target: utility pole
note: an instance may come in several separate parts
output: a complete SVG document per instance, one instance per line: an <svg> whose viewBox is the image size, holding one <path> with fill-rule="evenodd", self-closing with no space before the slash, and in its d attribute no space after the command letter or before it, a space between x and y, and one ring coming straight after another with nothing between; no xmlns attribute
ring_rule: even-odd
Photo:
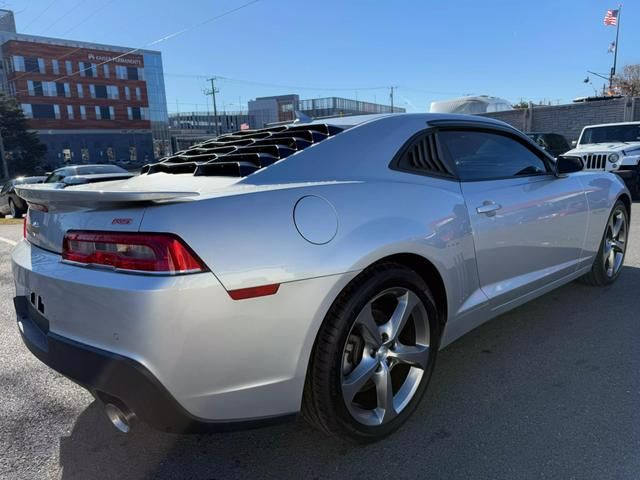
<svg viewBox="0 0 640 480"><path fill-rule="evenodd" d="M391 113L395 112L394 111L394 90L398 88L397 86L391 86L390 89L390 95Z"/></svg>
<svg viewBox="0 0 640 480"><path fill-rule="evenodd" d="M3 140L1 130L0 133L0 161L2 164L2 170L3 178L8 179L9 177L8 169L6 161L6 157L5 153Z"/></svg>
<svg viewBox="0 0 640 480"><path fill-rule="evenodd" d="M616 26L617 26L616 31L616 36L614 50L614 59L613 64L610 75L609 84L609 88L610 92L613 91L613 83L616 72L617 58L619 35L620 26L621 22L621 17L622 3L618 7L617 19Z"/></svg>
<svg viewBox="0 0 640 480"><path fill-rule="evenodd" d="M208 80L211 82L211 90L207 93L212 95L214 114L215 127L216 132L216 136L220 136L220 131L217 110L216 98L215 94L220 92L216 88L214 83L217 77L213 77Z"/></svg>

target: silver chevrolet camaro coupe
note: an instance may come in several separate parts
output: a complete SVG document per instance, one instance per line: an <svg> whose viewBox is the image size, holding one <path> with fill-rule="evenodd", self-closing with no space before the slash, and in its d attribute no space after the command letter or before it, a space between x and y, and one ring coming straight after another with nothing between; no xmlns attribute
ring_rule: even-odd
<svg viewBox="0 0 640 480"><path fill-rule="evenodd" d="M322 431L361 442L377 440L397 429L416 408L430 381L438 350L489 319L577 278L598 287L616 281L624 259L629 228L630 194L615 174L583 171L579 157L551 157L525 135L503 123L481 117L435 114L393 114L333 118L222 135L143 168L142 174L131 179L53 189L45 185L15 187L29 204L24 237L12 253L18 326L25 344L41 361L91 391L116 427L127 432L136 419L169 432L207 431L267 424L298 413Z"/></svg>

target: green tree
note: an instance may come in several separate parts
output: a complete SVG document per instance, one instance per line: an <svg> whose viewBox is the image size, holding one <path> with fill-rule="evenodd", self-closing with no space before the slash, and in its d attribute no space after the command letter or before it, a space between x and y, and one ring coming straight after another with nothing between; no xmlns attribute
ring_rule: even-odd
<svg viewBox="0 0 640 480"><path fill-rule="evenodd" d="M46 146L40 142L37 133L28 130L28 121L16 100L12 97L0 93L0 132L3 138L6 160L10 177L22 175L30 175L36 173L37 167L42 166L43 160L46 153Z"/></svg>

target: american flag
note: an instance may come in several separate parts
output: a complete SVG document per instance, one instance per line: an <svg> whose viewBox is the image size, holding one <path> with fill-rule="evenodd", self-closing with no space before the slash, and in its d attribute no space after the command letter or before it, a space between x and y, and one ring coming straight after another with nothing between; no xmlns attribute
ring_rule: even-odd
<svg viewBox="0 0 640 480"><path fill-rule="evenodd" d="M615 26L617 25L618 17L619 10L607 10L607 12L604 18L604 25L608 25Z"/></svg>

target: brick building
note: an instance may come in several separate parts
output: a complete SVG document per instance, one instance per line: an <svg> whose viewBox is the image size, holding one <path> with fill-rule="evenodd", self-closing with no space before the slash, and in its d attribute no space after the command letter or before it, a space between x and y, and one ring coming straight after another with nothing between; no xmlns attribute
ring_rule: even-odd
<svg viewBox="0 0 640 480"><path fill-rule="evenodd" d="M52 167L68 163L105 163L123 160L142 162L163 156L170 147L161 53L142 49L129 54L134 49L26 35L8 31L0 31L0 90L17 98L30 122L31 128L38 132L41 141L47 145L47 161Z"/></svg>

